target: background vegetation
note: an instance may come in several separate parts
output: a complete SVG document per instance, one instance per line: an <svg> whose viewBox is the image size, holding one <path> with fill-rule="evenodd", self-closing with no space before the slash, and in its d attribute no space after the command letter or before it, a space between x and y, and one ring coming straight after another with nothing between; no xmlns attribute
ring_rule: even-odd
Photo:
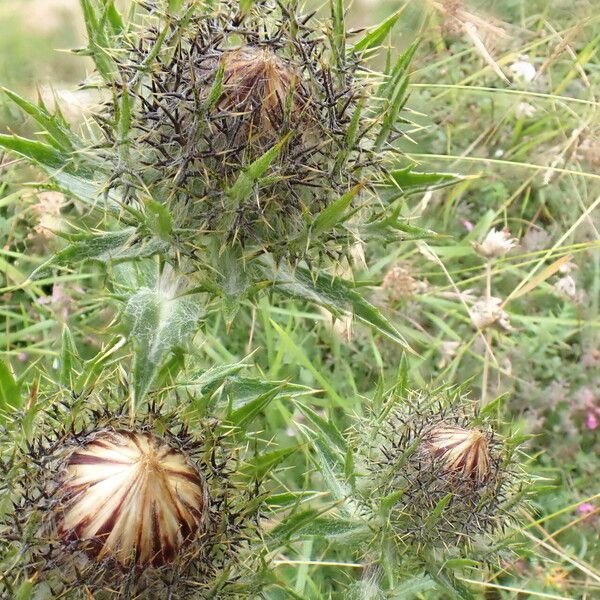
<svg viewBox="0 0 600 600"><path fill-rule="evenodd" d="M368 243L351 276L364 286L364 294L386 313L416 352L404 354L411 388L463 383L473 399L493 407L514 432L533 435L527 446L531 472L545 481L524 517L518 552L499 569L463 568L458 575L481 598L600 598L600 314L600 125L599 114L600 67L597 5L593 2L570 0L447 2L398 2L391 0L357 0L348 7L351 25L364 27L404 9L389 42L398 50L423 37L413 65L408 106L414 124L399 145L421 170L453 171L466 176L457 186L413 194L402 207L402 216L412 225L440 234L426 240L407 234L401 243ZM0 269L3 273L0 342L4 390L10 390L14 375L34 396L40 373L57 371L64 324L77 340L83 360L110 344L104 332L117 313L114 299L105 295L102 271L71 272L23 285L28 273L65 243L48 231L61 229L67 200L56 192L43 190L41 175L9 154L0 154ZM244 373L272 381L288 381L302 387L313 408L344 430L378 394L380 382L394 381L403 358L402 349L356 321L341 319L297 301L270 300L265 295L257 306L243 306L232 328L217 314L192 341L196 369L241 362L250 355ZM92 67L90 60L61 51L86 44L77 0L0 0L0 83L32 99L39 93L50 106L56 96L67 120L85 127L85 115L99 101L94 90L75 90ZM294 543L274 559L278 575L300 598L322 598L357 577L358 566L340 560L325 538ZM287 489L319 489L307 435L307 416L293 401L275 400L255 427L265 443L295 450L286 456L277 483ZM512 327L483 335L474 329L468 309L484 292L489 275L492 295L500 299ZM508 228L520 246L491 265L491 276L471 245L492 228ZM0 131L34 136L37 125L23 116L6 96L0 96ZM397 597L445 597L422 586Z"/></svg>

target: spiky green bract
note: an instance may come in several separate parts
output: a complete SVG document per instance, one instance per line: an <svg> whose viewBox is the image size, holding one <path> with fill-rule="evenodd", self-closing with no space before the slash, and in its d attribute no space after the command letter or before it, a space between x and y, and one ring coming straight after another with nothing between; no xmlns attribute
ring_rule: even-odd
<svg viewBox="0 0 600 600"><path fill-rule="evenodd" d="M238 1L224 0L183 11L180 18L153 8L148 24L138 33L120 64L114 99L100 121L106 134L108 147L106 158L114 163L113 185L123 190L127 198L140 201L149 194L168 206L177 230L191 230L191 237L215 235L220 244L242 244L245 248L296 259L315 249L313 256L333 246L335 256L345 252L351 240L348 232L327 227L310 236L310 225L325 208L351 192L342 212L350 205L352 191L367 175L371 181L380 180L384 167L383 141L398 134L393 127L382 134L383 108L376 117L364 106L367 95L366 69L360 68L365 49L352 50L340 15L334 14L334 22L318 23L312 15L298 15L294 4L260 0L242 12Z"/></svg>
<svg viewBox="0 0 600 600"><path fill-rule="evenodd" d="M391 398L380 413L374 416L366 431L357 438L357 446L363 462L364 476L360 487L370 511L380 519L380 534L401 552L403 548L411 547L411 555L425 557L462 556L478 548L477 560L493 560L491 547L498 535L514 522L516 504L520 500L525 478L515 458L516 446L511 439L502 439L473 405L456 390L442 390L430 393L409 394L400 404L397 398Z"/></svg>
<svg viewBox="0 0 600 600"><path fill-rule="evenodd" d="M184 425L177 414L164 412L153 404L144 413L138 412L133 423L121 408L105 406L97 409L75 402L55 403L38 414L34 437L28 442L10 442L15 436L2 431L3 508L0 529L3 597L13 597L19 587L30 582L35 583L35 598L101 598L105 599L208 598L259 598L260 554L255 546L251 555L247 550L247 543L257 537L261 495L258 483L241 482L237 474L244 455L225 428L215 421L195 421L193 431ZM208 500L203 506L208 513L200 516L207 525L181 547L173 559L142 564L138 561L125 564L108 556L99 558L94 544L98 541L61 536L58 531L65 504L64 488L65 462L93 440L102 439L116 431L152 436L184 457L187 462L205 481ZM150 513L158 511L155 504Z"/></svg>

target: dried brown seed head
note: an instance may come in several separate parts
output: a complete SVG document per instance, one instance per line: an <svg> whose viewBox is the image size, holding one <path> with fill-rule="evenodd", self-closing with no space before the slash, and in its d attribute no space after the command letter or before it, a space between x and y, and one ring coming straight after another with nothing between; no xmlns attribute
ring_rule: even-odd
<svg viewBox="0 0 600 600"><path fill-rule="evenodd" d="M488 442L484 433L477 429L468 429L456 426L444 426L436 427L424 435L421 445L436 464L441 463L443 472L450 476L458 476L464 480L469 480L478 485L486 482L490 475L490 455Z"/></svg>
<svg viewBox="0 0 600 600"><path fill-rule="evenodd" d="M72 452L66 463L61 488L62 501L57 520L57 532L63 540L79 539L89 541L90 552L99 559L111 558L123 565L158 566L172 561L188 540L206 530L208 523L208 493L203 477L187 460L183 453L155 435L121 430L101 432L90 441Z"/></svg>
<svg viewBox="0 0 600 600"><path fill-rule="evenodd" d="M248 127L242 127L240 133L265 141L275 140L281 133L289 114L289 124L294 127L300 122L308 107L308 100L301 83L299 76L291 64L280 58L269 48L245 46L236 50L225 52L220 60L223 66L223 80L221 96L217 102L217 108L222 111L241 118L247 123Z"/></svg>

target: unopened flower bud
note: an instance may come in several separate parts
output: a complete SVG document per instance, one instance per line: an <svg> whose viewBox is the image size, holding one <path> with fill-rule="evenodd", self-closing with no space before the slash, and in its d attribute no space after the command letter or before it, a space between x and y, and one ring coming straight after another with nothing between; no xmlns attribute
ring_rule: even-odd
<svg viewBox="0 0 600 600"><path fill-rule="evenodd" d="M135 564L142 566L165 564L173 560L184 545L207 526L209 498L204 479L180 451L172 447L164 440L149 433L123 431L104 431L83 446L74 450L66 462L63 481L61 485L62 505L57 521L57 532L64 541L72 539L89 541L90 552L99 559L112 558L124 566Z"/></svg>

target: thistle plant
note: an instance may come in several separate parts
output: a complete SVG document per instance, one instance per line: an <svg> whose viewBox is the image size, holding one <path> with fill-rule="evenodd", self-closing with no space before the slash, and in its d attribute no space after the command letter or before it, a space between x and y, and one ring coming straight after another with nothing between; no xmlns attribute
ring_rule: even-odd
<svg viewBox="0 0 600 600"><path fill-rule="evenodd" d="M409 74L418 41L399 54L387 43L402 11L366 31L349 30L342 0L331 0L326 17L304 11L296 0L131 2L126 15L112 0L81 0L89 45L78 53L92 58L95 69L83 86L98 89L101 104L80 130L61 115L5 89L6 96L43 128L40 140L1 134L0 147L29 161L48 176L47 188L60 195L61 248L35 267L15 293L41 294L46 284L75 279L81 286L80 318L64 316L53 350L19 377L0 369L0 588L5 597L44 598L304 598L302 569L293 585L276 569L294 564L286 555L302 542L302 566L323 549L336 555L333 564L360 567L361 575L330 592L314 590L314 597L395 597L400 578L424 577L441 594L469 596L449 565L492 564L510 551L512 510L525 496L518 437L493 420L494 403L475 412L463 394L447 387L409 393L406 357L396 386L381 376L374 397L363 403L355 386L354 414L341 410L348 431L342 434L332 415L346 404L326 370L316 370L302 348L270 314L269 305L285 298L296 303L277 308L297 315L317 305L328 320L355 318L368 326L369 344L380 336L398 352L414 353L395 322L368 300L365 282L353 283L353 248L436 236L403 220L403 205L410 194L457 183L462 178L451 173L419 172L399 148L413 126L407 107ZM395 300L427 288L399 266L383 286ZM319 385L296 384L278 372L288 353ZM513 242L497 231L476 249L489 261ZM265 351L251 352L256 328L263 327ZM339 367L318 340L331 372Z"/></svg>
<svg viewBox="0 0 600 600"><path fill-rule="evenodd" d="M390 532L397 537L397 544L410 546L412 550L427 552L447 552L465 546L486 545L481 539L499 532L511 521L511 510L519 493L519 469L513 442L501 440L490 426L489 421L469 408L469 400L451 392L434 391L422 396L409 397L402 407L386 407L374 421L374 428L366 439L356 444L361 447L366 446L365 459L369 498L387 506L386 517Z"/></svg>
<svg viewBox="0 0 600 600"><path fill-rule="evenodd" d="M104 12L88 1L84 2L89 45L83 52L93 58L97 72L87 85L98 87L107 98L83 133L73 131L63 117L8 91L8 97L46 129L45 142L2 135L0 145L32 160L49 174L54 185L90 211L85 223L61 234L70 244L31 275L36 279L56 269L74 268L83 261L120 262L156 255L196 281L192 287L203 293L202 304L216 303L230 323L242 303L255 300L265 289L315 302L337 315L351 312L394 340L403 341L395 326L375 315L370 305L353 290L353 283L333 276L339 261L348 261L352 245L373 238L388 243L406 236L426 236L430 233L405 225L398 215L404 195L453 183L461 178L449 173L417 173L394 145L411 123L404 108L408 95L409 67L417 43L395 58L380 47L401 15L395 14L368 32L348 31L341 2L332 2L329 19L319 22L313 13L302 14L296 2L285 4L265 0L243 4L227 1L200 5L196 2L134 3L127 19L112 6ZM371 67L373 57L384 53L386 67L380 74Z"/></svg>

